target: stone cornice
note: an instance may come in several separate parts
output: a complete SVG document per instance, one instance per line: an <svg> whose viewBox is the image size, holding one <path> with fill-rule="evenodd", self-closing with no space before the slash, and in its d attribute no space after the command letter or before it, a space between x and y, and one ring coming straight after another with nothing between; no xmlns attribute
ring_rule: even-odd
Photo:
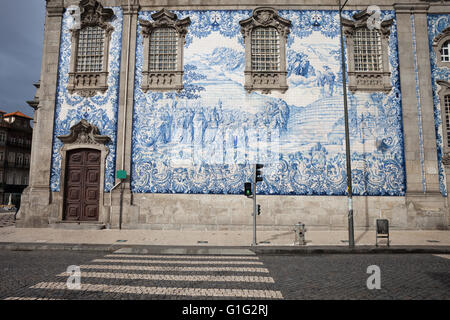
<svg viewBox="0 0 450 320"><path fill-rule="evenodd" d="M430 8L430 4L426 3L394 3L393 6L397 14L398 13L422 13L426 14L427 13L429 8Z"/></svg>

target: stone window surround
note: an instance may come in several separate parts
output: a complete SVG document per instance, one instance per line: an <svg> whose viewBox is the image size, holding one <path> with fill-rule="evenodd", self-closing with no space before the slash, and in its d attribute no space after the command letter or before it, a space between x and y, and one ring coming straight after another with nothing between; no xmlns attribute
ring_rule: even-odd
<svg viewBox="0 0 450 320"><path fill-rule="evenodd" d="M64 208L65 186L65 181L67 158L68 151L79 149L90 149L99 150L101 153L100 165L99 208L99 222L106 222L107 217L104 206L104 184L105 178L106 158L109 153L109 148L105 145L111 141L110 136L100 135L97 127L82 118L82 120L70 128L70 133L56 137L64 143L60 150L61 160L60 187L59 195L57 197L59 201L58 221L64 221Z"/></svg>
<svg viewBox="0 0 450 320"><path fill-rule="evenodd" d="M67 88L70 94L77 93L84 97L91 97L95 95L99 92L104 93L108 88L108 72L109 50L109 44L111 39L111 35L114 29L108 21L113 18L114 14L112 9L105 9L97 0L81 0L79 5L80 9L80 28L69 29L72 35L71 40L71 57L69 75L69 80ZM105 36L103 50L102 71L98 72L78 72L76 71L80 30L89 26L98 26L105 30Z"/></svg>
<svg viewBox="0 0 450 320"><path fill-rule="evenodd" d="M445 29L438 35L433 39L433 43L432 45L436 55L436 63L437 67L445 67L450 68L450 61L442 61L441 54L441 49L444 44L448 41L450 41L450 27L448 27Z"/></svg>
<svg viewBox="0 0 450 320"><path fill-rule="evenodd" d="M348 85L351 92L361 91L362 92L388 92L393 88L390 82L389 59L388 55L389 47L390 28L393 23L393 19L382 21L379 31L381 43L381 49L382 71L355 71L354 50L354 36L357 29L367 27L367 20L370 16L366 9L353 15L353 20L342 18L342 22L344 31L347 50L348 76Z"/></svg>
<svg viewBox="0 0 450 320"><path fill-rule="evenodd" d="M139 23L141 27L141 33L143 37L143 55L142 76L141 89L146 93L148 90L161 91L175 90L180 91L184 88L183 82L184 66L183 61L184 53L185 37L187 33L187 29L191 22L189 17L179 20L178 19L177 15L164 8L163 9L151 15L154 22L140 19ZM149 70L149 59L150 41L152 32L159 28L171 28L175 30L178 37L177 42L177 58L175 70L153 71Z"/></svg>
<svg viewBox="0 0 450 320"><path fill-rule="evenodd" d="M249 92L261 90L264 93L269 93L273 90L281 91L283 94L288 88L287 82L286 59L286 45L288 36L292 25L290 21L279 16L276 10L271 7L258 7L253 10L252 16L239 22L241 26L241 32L244 38L245 56L245 69L244 73L245 79L244 88ZM279 32L279 48L280 60L279 71L253 71L251 58L252 46L251 40L253 28L254 29L260 27L273 27Z"/></svg>
<svg viewBox="0 0 450 320"><path fill-rule="evenodd" d="M441 80L436 80L437 84L440 86L440 90L438 91L438 95L440 103L441 119L442 130L443 148L442 163L447 166L450 166L450 147L448 147L447 134L447 130L445 120L445 96L450 95L450 82L445 81Z"/></svg>

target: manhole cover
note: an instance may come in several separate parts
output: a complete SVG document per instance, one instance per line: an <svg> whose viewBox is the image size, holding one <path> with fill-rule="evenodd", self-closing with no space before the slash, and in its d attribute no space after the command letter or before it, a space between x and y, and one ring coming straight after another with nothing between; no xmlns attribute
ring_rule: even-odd
<svg viewBox="0 0 450 320"><path fill-rule="evenodd" d="M259 243L264 244L270 244L270 241L262 241Z"/></svg>
<svg viewBox="0 0 450 320"><path fill-rule="evenodd" d="M348 241L350 240L341 240L341 242L346 243L350 242Z"/></svg>
<svg viewBox="0 0 450 320"><path fill-rule="evenodd" d="M427 242L434 243L438 243L441 241L437 240L427 240Z"/></svg>
<svg viewBox="0 0 450 320"><path fill-rule="evenodd" d="M198 244L208 243L208 241L197 241Z"/></svg>
<svg viewBox="0 0 450 320"><path fill-rule="evenodd" d="M116 242L127 242L127 240L116 240Z"/></svg>

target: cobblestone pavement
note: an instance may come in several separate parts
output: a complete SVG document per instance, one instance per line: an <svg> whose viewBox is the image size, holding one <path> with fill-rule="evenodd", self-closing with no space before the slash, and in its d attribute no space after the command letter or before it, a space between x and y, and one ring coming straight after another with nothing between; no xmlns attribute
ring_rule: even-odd
<svg viewBox="0 0 450 320"><path fill-rule="evenodd" d="M13 226L15 222L14 221L14 217L15 213L0 213L0 228L2 227L6 227Z"/></svg>
<svg viewBox="0 0 450 320"><path fill-rule="evenodd" d="M385 254L371 255L367 254L272 256L268 255L254 256L164 255L51 251L38 251L22 252L0 251L0 299L135 299L190 299L210 300L235 299L239 300L264 299L277 300L286 299L450 299L450 255L435 256L426 254ZM368 276L367 267L371 265L378 265L381 271L381 289L368 290L366 283ZM79 266L81 273L81 289L71 290L67 289L67 282L71 274L66 272L69 265ZM69 281L73 286L77 282Z"/></svg>

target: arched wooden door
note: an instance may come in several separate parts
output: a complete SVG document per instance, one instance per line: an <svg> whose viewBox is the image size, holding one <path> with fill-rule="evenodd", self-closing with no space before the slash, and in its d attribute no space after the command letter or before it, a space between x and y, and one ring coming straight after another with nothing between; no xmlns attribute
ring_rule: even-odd
<svg viewBox="0 0 450 320"><path fill-rule="evenodd" d="M64 201L64 219L71 221L98 221L99 213L100 177L100 167L101 151L92 149L76 149L67 152L67 158L65 178Z"/></svg>

